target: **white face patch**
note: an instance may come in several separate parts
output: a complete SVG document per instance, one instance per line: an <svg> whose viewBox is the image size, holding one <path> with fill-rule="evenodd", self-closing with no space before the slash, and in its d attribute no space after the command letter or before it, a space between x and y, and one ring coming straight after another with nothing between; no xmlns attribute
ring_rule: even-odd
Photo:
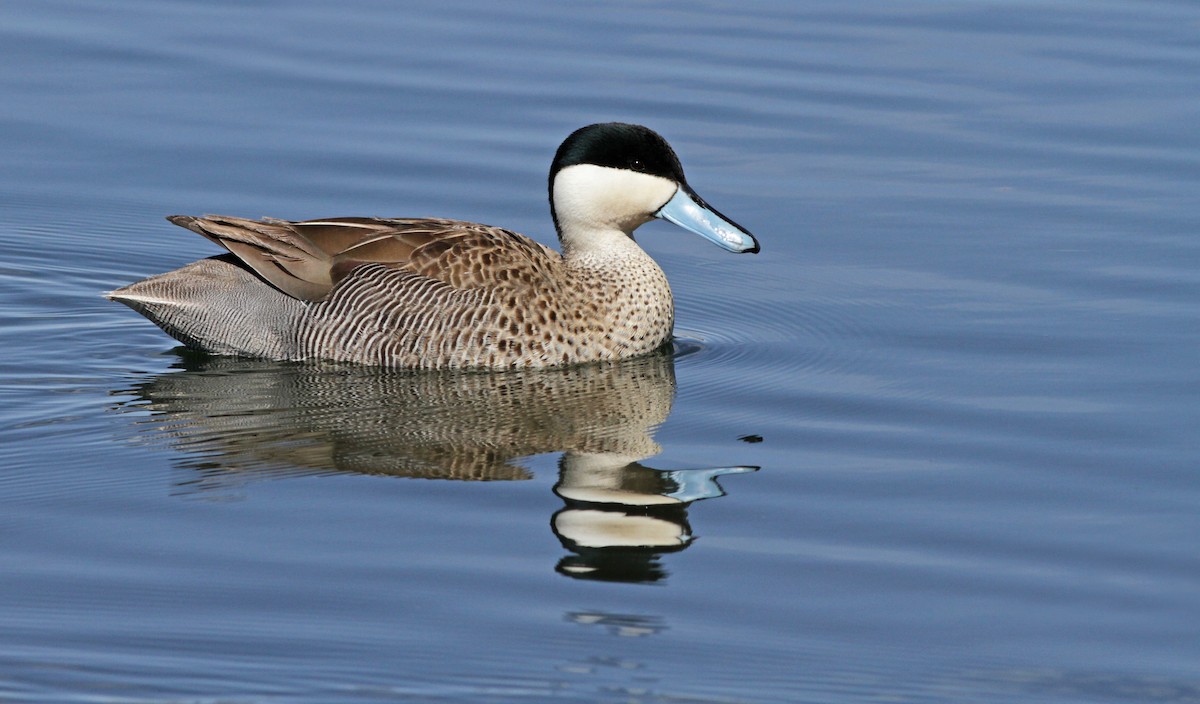
<svg viewBox="0 0 1200 704"><path fill-rule="evenodd" d="M554 206L565 243L582 245L577 239L594 239L604 232L615 232L627 236L637 227L654 218L655 214L676 192L678 185L670 179L629 170L580 163L563 169L555 177L553 192Z"/></svg>

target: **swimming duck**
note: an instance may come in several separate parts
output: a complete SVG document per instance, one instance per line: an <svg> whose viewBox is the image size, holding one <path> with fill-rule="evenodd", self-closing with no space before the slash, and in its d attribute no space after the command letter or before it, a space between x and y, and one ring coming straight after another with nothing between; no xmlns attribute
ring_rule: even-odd
<svg viewBox="0 0 1200 704"><path fill-rule="evenodd" d="M628 358L654 351L670 341L674 319L674 301L664 272L634 241L633 230L656 217L668 220L733 252L759 252L758 243L750 233L706 204L687 183L677 156L662 136L641 125L605 122L574 131L558 148L548 176L551 210L562 254L517 233L496 227L445 219L334 218L295 222L275 219L252 220L225 216L170 216L168 220L208 238L230 252L133 283L106 295L140 312L184 345L214 354L293 360L323 359L402 368L534 368Z"/></svg>

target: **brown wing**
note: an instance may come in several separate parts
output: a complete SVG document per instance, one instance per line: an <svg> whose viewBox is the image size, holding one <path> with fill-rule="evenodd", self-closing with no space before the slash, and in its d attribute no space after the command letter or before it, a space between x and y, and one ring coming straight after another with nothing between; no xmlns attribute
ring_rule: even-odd
<svg viewBox="0 0 1200 704"><path fill-rule="evenodd" d="M484 288L498 290L529 290L533 288L553 288L560 277L561 256L555 251L519 234L503 229L463 222L445 221L449 225L440 235L414 250L405 268L459 288Z"/></svg>
<svg viewBox="0 0 1200 704"><path fill-rule="evenodd" d="M169 221L198 233L229 250L270 283L291 296L308 301L323 301L335 284L363 263L379 263L398 268L405 268L460 288L507 287L555 280L550 272L561 260L557 253L514 232L472 223L437 219L336 218L296 222L271 219L257 220L211 215L202 217L170 216Z"/></svg>

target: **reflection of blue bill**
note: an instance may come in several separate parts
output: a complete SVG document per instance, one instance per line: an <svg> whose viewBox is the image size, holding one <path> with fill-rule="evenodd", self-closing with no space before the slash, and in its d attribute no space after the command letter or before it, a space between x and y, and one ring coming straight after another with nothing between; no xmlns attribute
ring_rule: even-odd
<svg viewBox="0 0 1200 704"><path fill-rule="evenodd" d="M756 471L759 467L745 466L716 468L673 470L664 473L677 485L677 490L664 494L685 503L726 495L724 491L716 482L716 478L723 475L746 473Z"/></svg>

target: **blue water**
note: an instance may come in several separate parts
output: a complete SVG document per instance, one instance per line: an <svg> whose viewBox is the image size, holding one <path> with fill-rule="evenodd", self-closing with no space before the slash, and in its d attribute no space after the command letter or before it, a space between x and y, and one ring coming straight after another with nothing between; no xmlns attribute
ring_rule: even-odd
<svg viewBox="0 0 1200 704"><path fill-rule="evenodd" d="M0 465L0 702L1200 702L1200 448L1195 441L1200 394L1200 218L1200 5L1171 1L559 3L96 2L42 0L0 7ZM573 128L605 119L646 123L672 141L697 192L760 238L762 254L733 256L662 222L639 229L639 240L669 274L679 307L674 354L607 367L512 375L435 375L195 357L102 292L217 252L208 242L161 220L174 212L286 217L438 215L502 225L553 244L544 179L556 146Z"/></svg>

